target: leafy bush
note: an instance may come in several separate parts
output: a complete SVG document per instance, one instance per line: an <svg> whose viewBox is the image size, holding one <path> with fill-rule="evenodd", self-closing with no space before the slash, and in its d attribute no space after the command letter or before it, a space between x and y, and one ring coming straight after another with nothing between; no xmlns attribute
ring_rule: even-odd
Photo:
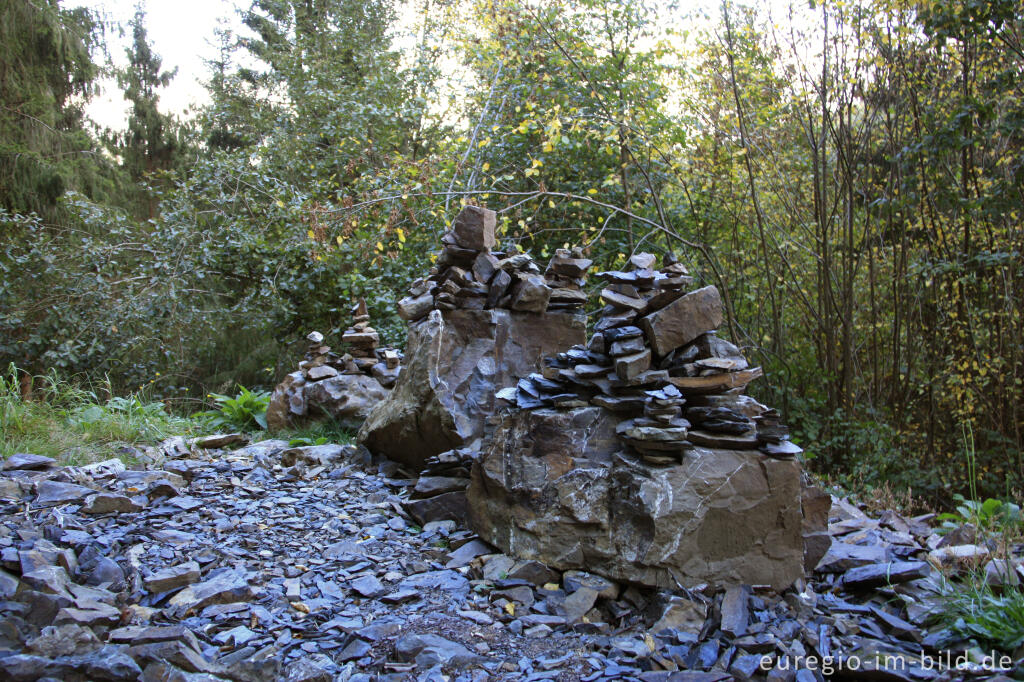
<svg viewBox="0 0 1024 682"><path fill-rule="evenodd" d="M214 410L210 410L197 413L192 416L202 419L209 428L218 429L225 427L242 430L253 429L254 426L264 430L267 428L266 413L271 397L270 391L251 391L243 386L239 385L239 392L235 397L219 394L210 394L219 407Z"/></svg>
<svg viewBox="0 0 1024 682"><path fill-rule="evenodd" d="M329 420L310 423L305 426L285 431L276 435L281 438L289 440L290 446L295 447L302 446L321 445L330 443L339 444L350 444L354 442L355 432Z"/></svg>
<svg viewBox="0 0 1024 682"><path fill-rule="evenodd" d="M1020 506L1011 502L1005 502L992 498L981 501L967 499L962 495L955 493L956 511L939 514L938 519L943 522L937 532L946 533L966 523L970 523L981 529L991 531L1004 531L1020 526L1022 520Z"/></svg>
<svg viewBox="0 0 1024 682"><path fill-rule="evenodd" d="M307 437L298 437L290 439L288 443L290 447L315 446L323 445L329 443L329 438L321 436L315 439Z"/></svg>
<svg viewBox="0 0 1024 682"><path fill-rule="evenodd" d="M951 630L960 635L975 640L984 647L994 647L998 650L1012 652L1024 643L1024 593L1019 586L1003 588L999 594L986 582L983 574L972 575L964 585L947 585L942 619Z"/></svg>

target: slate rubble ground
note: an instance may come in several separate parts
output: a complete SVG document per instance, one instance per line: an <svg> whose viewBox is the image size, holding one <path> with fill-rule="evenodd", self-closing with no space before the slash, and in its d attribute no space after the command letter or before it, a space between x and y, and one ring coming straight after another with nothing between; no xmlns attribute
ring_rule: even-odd
<svg viewBox="0 0 1024 682"><path fill-rule="evenodd" d="M555 573L540 564L501 555L451 521L426 519L445 515L444 505L417 514L426 522L421 530L407 512L420 501L458 492L465 463L459 453L446 453L421 479L406 478L394 462L376 462L356 446L323 445L295 448L274 440L220 450L240 439L212 438L190 443L178 437L150 454L162 468L132 472L117 459L85 467L58 467L45 458L18 454L5 462L0 484L0 676L4 679L199 680L592 680L607 679L715 681L732 679L823 680L812 669L759 671L762 657L858 655L864 671L878 652L909 661L956 646L947 631L923 626L937 602L938 576L931 564L984 559L991 548L936 536L923 517L909 520L891 512L872 519L844 500L834 500L830 529L834 544L812 579L778 596L756 586L694 587L673 593L644 591L580 572ZM985 678L981 669L953 672L891 668L874 671L874 679L909 680Z"/></svg>

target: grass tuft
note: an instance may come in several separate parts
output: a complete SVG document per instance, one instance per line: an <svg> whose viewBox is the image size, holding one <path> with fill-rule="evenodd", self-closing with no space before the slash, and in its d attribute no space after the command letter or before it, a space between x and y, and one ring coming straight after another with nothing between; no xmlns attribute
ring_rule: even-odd
<svg viewBox="0 0 1024 682"><path fill-rule="evenodd" d="M196 422L167 413L162 403L148 400L141 394L100 400L95 390L62 379L54 373L34 378L33 395L27 399L22 396L19 371L12 363L0 378L0 456L6 458L18 451L52 457L66 464L81 464L124 455L118 449L124 446L150 445L172 435L186 435L196 432ZM110 395L108 384L100 387L100 394Z"/></svg>
<svg viewBox="0 0 1024 682"><path fill-rule="evenodd" d="M272 437L289 441L293 446L322 444L326 443L347 445L355 442L356 432L333 421L313 422L307 426L284 430L275 433Z"/></svg>
<svg viewBox="0 0 1024 682"><path fill-rule="evenodd" d="M947 584L942 621L954 632L963 637L975 640L987 650L992 647L999 651L1012 653L1024 643L1024 593L1020 586L1004 586L998 591L987 583L982 570L969 576L963 583L953 585Z"/></svg>

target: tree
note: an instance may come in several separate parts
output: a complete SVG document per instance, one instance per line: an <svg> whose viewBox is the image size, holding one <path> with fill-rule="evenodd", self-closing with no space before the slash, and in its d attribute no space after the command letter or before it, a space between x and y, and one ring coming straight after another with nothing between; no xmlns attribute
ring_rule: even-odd
<svg viewBox="0 0 1024 682"><path fill-rule="evenodd" d="M148 41L145 25L145 12L139 6L130 24L133 40L126 50L128 65L117 72L118 83L131 107L126 131L112 135L113 151L122 159L122 165L142 195L137 198L142 216L151 219L157 215L157 201L145 187L145 183L157 181L157 175L173 170L182 150L178 126L173 117L159 110L159 89L167 86L177 71L162 71L162 58L154 53Z"/></svg>
<svg viewBox="0 0 1024 682"><path fill-rule="evenodd" d="M89 12L82 8L67 10L60 8L57 0L10 0L0 5L0 206L9 211L23 213L35 212L48 218L56 217L58 199L69 187L100 197L110 179L103 177L108 168L105 162L94 154L95 147L85 129L82 107L92 93L99 70L92 58L91 50L96 44L99 27Z"/></svg>
<svg viewBox="0 0 1024 682"><path fill-rule="evenodd" d="M672 51L667 34L655 24L656 10L646 3L604 1L561 2L537 7L516 2L480 3L476 11L484 36L467 38L462 50L481 87L470 99L469 117L472 122L452 188L493 191L498 201L517 207L505 215L507 236L543 257L567 242L589 246L604 264L622 263L633 250L677 249L678 243L657 246L665 236L633 221L636 215L668 228L679 224L665 206L664 195L671 180L669 149L679 140L680 129L666 113ZM543 196L545 191L589 197L623 210L610 212L596 203ZM520 193L539 192L543 201L523 202Z"/></svg>

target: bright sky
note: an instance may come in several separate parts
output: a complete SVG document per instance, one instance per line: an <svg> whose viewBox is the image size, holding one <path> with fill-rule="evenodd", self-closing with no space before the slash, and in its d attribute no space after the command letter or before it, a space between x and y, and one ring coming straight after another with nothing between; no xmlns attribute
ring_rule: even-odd
<svg viewBox="0 0 1024 682"><path fill-rule="evenodd" d="M217 51L214 45L214 32L222 18L236 31L240 26L235 8L249 5L248 0L137 0L66 0L65 7L84 6L101 12L107 19L118 22L126 28L126 35L122 37L115 35L108 36L108 49L116 64L126 64L125 49L132 39L126 27L134 15L136 4L141 4L146 13L146 26L149 39L156 53L162 57L164 70L178 69L177 75L160 95L162 108L177 115L206 100L202 82L209 76L204 61L216 57ZM126 117L126 104L115 83L104 85L104 94L95 97L88 107L88 112L101 126L122 128Z"/></svg>
<svg viewBox="0 0 1024 682"><path fill-rule="evenodd" d="M134 14L136 5L141 5L146 13L146 26L150 42L155 52L163 58L163 70L178 69L176 76L160 95L162 110L179 115L208 100L202 83L209 77L205 61L217 56L214 33L221 21L236 32L246 32L238 17L237 9L250 6L251 0L64 0L65 7L84 6L100 12L107 20L119 23L127 30L124 36L108 35L108 49L116 64L126 64L125 49L132 39L126 28ZM95 97L87 108L89 115L102 127L123 128L127 118L127 106L115 82L104 84L104 93ZM715 17L720 0L683 0L677 7L683 12L702 9ZM785 16L784 7L791 0L766 0L776 16ZM416 12L417 3L411 2L406 5L406 12Z"/></svg>

